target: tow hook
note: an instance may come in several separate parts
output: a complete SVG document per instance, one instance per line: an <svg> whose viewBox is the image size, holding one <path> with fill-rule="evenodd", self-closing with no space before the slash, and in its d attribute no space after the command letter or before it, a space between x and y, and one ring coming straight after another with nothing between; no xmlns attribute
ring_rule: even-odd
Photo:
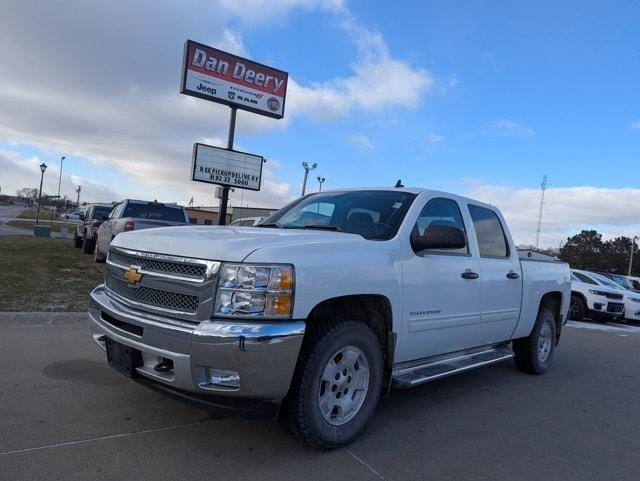
<svg viewBox="0 0 640 481"><path fill-rule="evenodd" d="M154 365L154 370L157 372L167 372L171 370L173 370L173 362L172 360L163 358L161 362L155 366Z"/></svg>

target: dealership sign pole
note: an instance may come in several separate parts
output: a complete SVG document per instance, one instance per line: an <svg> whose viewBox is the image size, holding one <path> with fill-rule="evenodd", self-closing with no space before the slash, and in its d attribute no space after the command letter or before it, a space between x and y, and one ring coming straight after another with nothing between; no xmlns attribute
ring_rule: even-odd
<svg viewBox="0 0 640 481"><path fill-rule="evenodd" d="M223 186L218 225L225 225L227 206L230 187L247 188L245 182L251 182L255 173L244 172L249 154L237 158L233 149L237 109L246 110L250 112L278 119L284 117L284 111L288 78L288 73L187 39L184 49L184 60L182 72L181 93L207 100L228 105L231 109L227 149L229 156L209 155L214 147L194 144L193 173L192 180L217 184ZM200 152L205 152L206 160L199 158ZM209 151L203 147L210 147Z"/></svg>

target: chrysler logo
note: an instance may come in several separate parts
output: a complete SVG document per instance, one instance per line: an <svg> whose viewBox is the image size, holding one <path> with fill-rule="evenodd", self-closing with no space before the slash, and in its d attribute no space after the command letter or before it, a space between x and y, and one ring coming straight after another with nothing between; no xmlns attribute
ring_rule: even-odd
<svg viewBox="0 0 640 481"><path fill-rule="evenodd" d="M123 276L125 280L127 280L128 283L132 285L136 284L141 281L141 280L143 276L138 271L139 267L134 266L130 266L128 270L124 272Z"/></svg>

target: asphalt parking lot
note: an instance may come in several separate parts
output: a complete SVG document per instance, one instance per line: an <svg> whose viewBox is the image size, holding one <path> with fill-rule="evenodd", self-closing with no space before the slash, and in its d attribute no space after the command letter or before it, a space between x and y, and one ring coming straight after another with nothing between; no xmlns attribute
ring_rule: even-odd
<svg viewBox="0 0 640 481"><path fill-rule="evenodd" d="M430 383L408 391L394 391L382 403L366 435L346 449L325 453L315 452L288 436L277 423L234 419L214 420L201 410L166 398L128 380L108 369L102 352L90 340L84 322L76 316L46 319L4 315L1 319L0 356L0 479L121 480L209 479L226 480L329 480L333 479L408 480L514 480L567 479L576 480L638 480L640 423L640 328L576 323L566 328L551 371L539 377L520 374L510 362Z"/></svg>

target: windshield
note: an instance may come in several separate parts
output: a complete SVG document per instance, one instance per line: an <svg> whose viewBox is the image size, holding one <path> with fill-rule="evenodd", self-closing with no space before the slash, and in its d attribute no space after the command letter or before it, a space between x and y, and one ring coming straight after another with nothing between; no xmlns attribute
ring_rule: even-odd
<svg viewBox="0 0 640 481"><path fill-rule="evenodd" d="M332 230L360 235L366 239L377 240L386 240L392 238L396 233L401 222L416 195L400 191L350 191L348 192L330 192L313 194L303 198L285 207L263 222L260 226L267 227Z"/></svg>
<svg viewBox="0 0 640 481"><path fill-rule="evenodd" d="M96 219L102 219L102 218L107 216L111 210L113 206L95 206L93 214L93 218Z"/></svg>
<svg viewBox="0 0 640 481"><path fill-rule="evenodd" d="M141 218L155 220L160 220L172 222L181 222L185 223L185 216L182 207L176 206L168 206L158 203L135 203L129 202L126 207L122 216L123 217Z"/></svg>
<svg viewBox="0 0 640 481"><path fill-rule="evenodd" d="M610 287L617 289L623 289L622 287L608 278L602 275L593 273L591 275L599 282L604 285Z"/></svg>
<svg viewBox="0 0 640 481"><path fill-rule="evenodd" d="M631 282L626 278L622 276L614 275L612 277L613 281L614 281L621 286L627 289L635 289Z"/></svg>

